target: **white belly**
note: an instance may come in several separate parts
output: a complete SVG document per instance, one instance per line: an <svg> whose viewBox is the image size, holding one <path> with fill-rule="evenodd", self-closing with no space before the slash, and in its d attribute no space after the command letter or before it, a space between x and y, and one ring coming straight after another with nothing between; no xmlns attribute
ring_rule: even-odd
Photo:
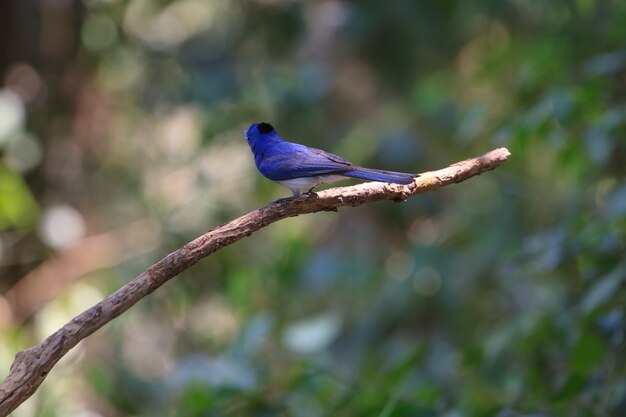
<svg viewBox="0 0 626 417"><path fill-rule="evenodd" d="M290 189L293 193L294 197L298 197L301 193L307 192L311 190L318 185L322 183L326 183L338 181L346 178L347 177L336 175L324 175L320 176L304 177L286 180L278 181L274 181L277 183Z"/></svg>

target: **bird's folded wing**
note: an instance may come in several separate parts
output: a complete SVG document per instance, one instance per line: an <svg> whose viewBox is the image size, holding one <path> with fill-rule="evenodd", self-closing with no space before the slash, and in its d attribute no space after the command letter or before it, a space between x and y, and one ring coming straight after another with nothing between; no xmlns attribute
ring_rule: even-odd
<svg viewBox="0 0 626 417"><path fill-rule="evenodd" d="M276 181L286 180L295 178L324 175L339 174L353 170L354 166L348 161L338 156L318 149L306 147L302 145L297 146L281 147L277 153L275 148L270 156L265 156L260 168L266 177ZM289 145L298 145L289 143Z"/></svg>

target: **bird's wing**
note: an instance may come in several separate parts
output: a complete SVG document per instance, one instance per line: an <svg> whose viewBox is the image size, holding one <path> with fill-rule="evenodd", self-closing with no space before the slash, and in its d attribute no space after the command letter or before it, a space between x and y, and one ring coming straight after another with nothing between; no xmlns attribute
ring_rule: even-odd
<svg viewBox="0 0 626 417"><path fill-rule="evenodd" d="M324 175L339 174L353 170L356 167L348 161L336 155L317 149L298 144L287 142L283 142L278 146L276 146L269 150L262 160L260 169L264 175L270 179L278 181L304 177Z"/></svg>

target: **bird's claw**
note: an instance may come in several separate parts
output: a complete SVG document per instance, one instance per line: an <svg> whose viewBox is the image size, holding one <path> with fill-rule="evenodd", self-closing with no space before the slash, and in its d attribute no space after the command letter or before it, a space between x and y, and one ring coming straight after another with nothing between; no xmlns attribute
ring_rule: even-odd
<svg viewBox="0 0 626 417"><path fill-rule="evenodd" d="M283 198L279 198L274 200L269 203L272 204L276 204L281 206L284 208L285 208L288 202L292 201L297 198L295 197L287 197Z"/></svg>

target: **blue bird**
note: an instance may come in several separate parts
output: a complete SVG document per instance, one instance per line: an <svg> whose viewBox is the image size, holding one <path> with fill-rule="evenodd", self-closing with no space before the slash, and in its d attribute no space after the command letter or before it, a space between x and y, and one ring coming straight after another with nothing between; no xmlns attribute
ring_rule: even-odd
<svg viewBox="0 0 626 417"><path fill-rule="evenodd" d="M414 182L414 176L410 174L365 168L354 164L336 155L317 149L308 147L300 144L283 141L270 123L253 123L244 133L255 159L256 167L267 178L290 189L293 193L293 198L297 198L304 192L310 193L319 184L337 181L348 177L371 181L376 181L400 184L410 184Z"/></svg>

